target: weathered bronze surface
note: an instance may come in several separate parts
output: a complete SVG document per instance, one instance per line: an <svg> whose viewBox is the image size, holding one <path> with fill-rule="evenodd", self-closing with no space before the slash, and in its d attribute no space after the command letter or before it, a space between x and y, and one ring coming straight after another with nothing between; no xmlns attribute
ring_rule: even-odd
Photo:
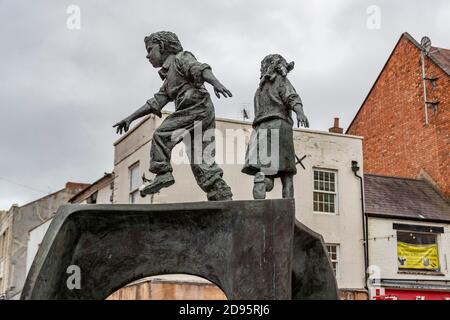
<svg viewBox="0 0 450 320"><path fill-rule="evenodd" d="M181 141L185 142L187 154L191 163L192 171L200 188L207 194L209 201L232 200L232 193L230 188L223 179L223 171L214 160L215 153L214 138L204 138L205 132L213 132L215 125L215 117L214 106L204 83L208 83L212 86L217 97L232 97L231 93L214 75L211 68L208 64L199 62L191 52L184 50L176 34L168 31L162 31L150 34L144 40L147 53L147 58L154 68L159 68L158 72L163 82L159 91L140 108L132 114L114 125L117 129L117 133L127 132L132 122L137 119L149 114L154 114L161 118L161 109L170 102L175 102L175 111L168 116L155 131L151 142L150 171L157 175L150 184L141 188L141 196L158 193L161 189L176 183L172 174L171 153L174 147ZM207 146L209 151L205 152Z"/></svg>
<svg viewBox="0 0 450 320"><path fill-rule="evenodd" d="M280 178L282 183L282 198L294 198L293 175L297 174L296 165L296 158L294 149L292 112L296 113L298 126L309 127L309 122L303 111L303 103L293 86L286 76L294 67L294 62L288 63L280 54L272 54L267 56L262 60L260 81L254 97L254 111L255 115L252 132L246 153L245 162L242 172L251 175L264 174L266 183L266 191L269 192L273 187L273 178ZM266 196L256 184L259 178L255 176L255 187L254 194L259 198Z"/></svg>
<svg viewBox="0 0 450 320"><path fill-rule="evenodd" d="M130 282L149 276L180 273L196 275L211 281L221 288L229 299L337 299L336 283L321 238L298 223L295 227L294 202L291 198L275 200L226 201L191 203L141 205L63 205L52 222L34 261L22 292L22 299L103 299ZM81 289L69 289L67 285L67 267L77 265L81 271Z"/></svg>

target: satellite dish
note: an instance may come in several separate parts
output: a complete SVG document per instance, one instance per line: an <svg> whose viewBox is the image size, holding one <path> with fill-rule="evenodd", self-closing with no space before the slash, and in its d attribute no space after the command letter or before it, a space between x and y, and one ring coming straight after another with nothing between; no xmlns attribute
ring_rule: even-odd
<svg viewBox="0 0 450 320"><path fill-rule="evenodd" d="M431 41L429 37L425 36L421 39L421 46L423 51L427 54L430 52L431 48Z"/></svg>

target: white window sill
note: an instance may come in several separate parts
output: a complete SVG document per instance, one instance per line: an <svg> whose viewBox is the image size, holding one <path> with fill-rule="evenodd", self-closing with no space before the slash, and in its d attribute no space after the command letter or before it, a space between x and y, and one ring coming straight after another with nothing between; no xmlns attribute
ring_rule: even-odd
<svg viewBox="0 0 450 320"><path fill-rule="evenodd" d="M336 213L332 213L324 212L313 211L314 214L322 215L333 216L337 216L340 214Z"/></svg>

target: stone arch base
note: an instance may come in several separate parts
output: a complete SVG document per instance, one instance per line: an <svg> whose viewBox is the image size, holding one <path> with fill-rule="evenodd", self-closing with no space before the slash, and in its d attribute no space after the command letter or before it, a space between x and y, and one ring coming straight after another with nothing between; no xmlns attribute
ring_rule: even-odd
<svg viewBox="0 0 450 320"><path fill-rule="evenodd" d="M232 201L142 205L65 205L60 207L45 236L28 275L22 294L22 299L104 299L121 287L135 280L153 275L182 273L196 275L209 280L221 288L229 299L304 299L312 298L337 299L337 287L323 242L321 237L295 221L294 201L286 199L273 200ZM72 265L80 270L80 289L73 288L75 274Z"/></svg>

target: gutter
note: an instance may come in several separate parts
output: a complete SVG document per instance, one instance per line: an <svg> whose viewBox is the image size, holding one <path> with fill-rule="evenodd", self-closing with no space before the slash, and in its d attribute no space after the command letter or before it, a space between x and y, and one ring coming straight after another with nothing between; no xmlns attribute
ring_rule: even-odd
<svg viewBox="0 0 450 320"><path fill-rule="evenodd" d="M355 176L359 179L360 183L360 190L361 208L362 222L363 236L364 258L364 268L365 282L364 286L368 291L368 283L367 285L368 277L369 256L368 239L368 221L367 216L365 213L364 197L363 180L362 176L357 174L360 168L357 161L352 161L351 168Z"/></svg>
<svg viewBox="0 0 450 320"><path fill-rule="evenodd" d="M393 220L402 220L409 221L434 223L445 224L449 224L450 220L439 219L427 218L423 218L411 216L400 216L395 214L383 213L366 212L366 216L371 217L377 218L381 218Z"/></svg>

